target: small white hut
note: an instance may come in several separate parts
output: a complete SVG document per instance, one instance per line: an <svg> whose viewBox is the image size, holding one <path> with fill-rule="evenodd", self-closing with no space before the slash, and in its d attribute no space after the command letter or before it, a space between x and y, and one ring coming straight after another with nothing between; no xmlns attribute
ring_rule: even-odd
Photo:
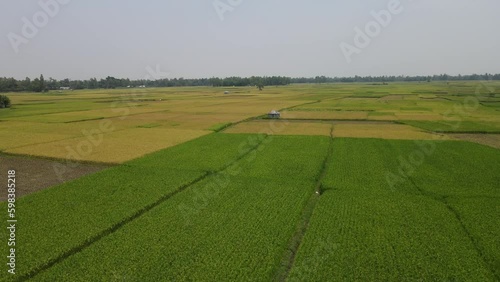
<svg viewBox="0 0 500 282"><path fill-rule="evenodd" d="M280 118L280 112L273 110L269 113L268 112L268 116L269 118L278 119Z"/></svg>

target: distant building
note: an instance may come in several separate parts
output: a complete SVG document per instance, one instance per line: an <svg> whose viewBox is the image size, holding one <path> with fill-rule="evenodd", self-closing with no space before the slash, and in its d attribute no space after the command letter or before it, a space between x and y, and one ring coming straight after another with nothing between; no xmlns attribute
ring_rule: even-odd
<svg viewBox="0 0 500 282"><path fill-rule="evenodd" d="M143 85L141 85L137 87L141 88L145 88L147 86Z"/></svg>
<svg viewBox="0 0 500 282"><path fill-rule="evenodd" d="M268 112L268 116L269 118L278 119L280 118L280 112L274 110L272 111L269 113Z"/></svg>
<svg viewBox="0 0 500 282"><path fill-rule="evenodd" d="M68 87L60 87L60 90L69 90L72 88Z"/></svg>

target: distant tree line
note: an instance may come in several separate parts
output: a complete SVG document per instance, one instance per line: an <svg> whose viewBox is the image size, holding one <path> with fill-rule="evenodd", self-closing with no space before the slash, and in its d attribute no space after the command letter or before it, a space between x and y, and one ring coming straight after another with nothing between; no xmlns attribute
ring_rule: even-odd
<svg viewBox="0 0 500 282"><path fill-rule="evenodd" d="M443 81L463 81L486 80L500 80L500 74L489 74L487 73L482 75L475 74L469 75L461 75L453 76L445 74L429 76L365 76L343 77L333 77L317 76L313 78L292 78L290 83L351 83L362 82L367 83L374 82L372 83L397 82L420 82Z"/></svg>
<svg viewBox="0 0 500 282"><path fill-rule="evenodd" d="M206 78L190 79L180 78L152 80L139 79L139 80L122 79L109 76L104 79L93 78L86 80L72 80L68 79L58 80L52 78L46 79L41 75L33 80L27 77L23 80L17 80L13 78L0 77L0 92L16 92L25 91L42 92L64 88L75 89L109 89L131 87L171 87L194 86L233 87L234 86L255 86L261 89L265 86L276 86L300 83L314 83L318 84L327 83L353 83L357 82L374 83L405 82L457 81L476 80L500 80L500 74L486 74L480 75L477 74L453 76L444 74L431 76L365 76L343 77L333 77L319 76L308 78L304 77L300 78L293 78L282 76L268 76L264 77L256 76L248 77Z"/></svg>

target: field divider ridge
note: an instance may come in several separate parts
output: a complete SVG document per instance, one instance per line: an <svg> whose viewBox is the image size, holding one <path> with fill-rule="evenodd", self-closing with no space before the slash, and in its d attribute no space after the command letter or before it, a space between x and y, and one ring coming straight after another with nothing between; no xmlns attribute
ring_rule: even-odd
<svg viewBox="0 0 500 282"><path fill-rule="evenodd" d="M79 139L83 137L85 137L85 135L75 135L73 136L67 137L55 140L49 141L39 142L26 145L24 145L13 147L6 149L6 151L9 150L19 149L21 148L39 145L48 144L63 141L74 139ZM104 135L127 130L132 129L133 127L131 128L126 128L116 129L111 132L107 133L101 133ZM31 156L44 158L46 156L41 156L24 154L20 154L12 153L12 155L25 156ZM60 158L53 158L56 159L62 159ZM93 162L96 163L101 163L99 162ZM111 164L115 164L117 163L113 163ZM58 123L53 123L56 124ZM7 153L9 152L4 152ZM49 158L51 157L46 157Z"/></svg>
<svg viewBox="0 0 500 282"><path fill-rule="evenodd" d="M462 220L459 212L449 204L447 200L448 196L445 196L426 191L417 185L414 181L412 177L408 177L410 181L421 194L421 195L437 202L445 206L448 211L453 215L459 224L461 228L471 243L476 251L497 281L500 281L500 276L497 272L495 265L493 265L488 261L483 252L481 247L478 245L477 240L470 232L465 225Z"/></svg>
<svg viewBox="0 0 500 282"><path fill-rule="evenodd" d="M28 273L17 278L13 281L25 281L33 278L42 272L48 269L70 257L84 250L105 237L110 235L116 232L127 224L131 223L153 209L157 207L176 195L184 191L190 187L202 181L212 175L222 172L241 160L248 155L258 150L258 149L264 142L267 139L268 135L266 135L254 145L244 152L240 154L237 158L229 162L220 169L215 171L207 171L202 175L186 184L182 185L176 190L164 195L154 202L138 210L133 214L121 221L86 240L86 241L42 265L33 269Z"/></svg>
<svg viewBox="0 0 500 282"><path fill-rule="evenodd" d="M327 154L324 159L319 173L317 177L316 185L313 193L308 200L302 211L301 216L296 226L296 229L293 235L288 242L288 246L284 254L280 265L274 277L274 281L286 281L294 264L297 253L302 243L302 240L307 231L316 206L319 201L321 196L324 191L322 182L327 172L327 167L331 160L333 151L333 129L334 127L332 123L330 134L330 140L327 152Z"/></svg>
<svg viewBox="0 0 500 282"><path fill-rule="evenodd" d="M223 127L215 131L215 133L223 132L224 131L239 124L256 120L262 119L266 119L267 115L268 114L263 114L265 115L261 115L252 117L242 120L236 122L230 123ZM317 100L317 101L305 103L289 107L280 109L278 110L279 112L292 109L293 108L315 103L319 103L323 100Z"/></svg>

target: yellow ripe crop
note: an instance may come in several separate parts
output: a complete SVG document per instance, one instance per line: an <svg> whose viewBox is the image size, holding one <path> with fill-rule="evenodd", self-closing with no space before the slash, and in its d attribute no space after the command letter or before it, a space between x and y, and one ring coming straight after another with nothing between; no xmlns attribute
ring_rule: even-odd
<svg viewBox="0 0 500 282"><path fill-rule="evenodd" d="M347 122L343 123L335 123L333 133L334 137L370 138L391 139L414 140L436 140L438 139L442 140L447 138L440 135L428 133L407 125L385 123L365 122Z"/></svg>
<svg viewBox="0 0 500 282"><path fill-rule="evenodd" d="M360 111L290 111L283 114L283 118L300 119L338 119L343 120L341 119L349 120L354 119L359 120L363 120L368 118L368 112Z"/></svg>
<svg viewBox="0 0 500 282"><path fill-rule="evenodd" d="M37 144L21 147L6 151L9 153L68 159L72 160L111 163L120 163L143 156L147 154L191 140L210 133L210 131L194 130L167 129L147 128L134 128L106 133L96 133L83 137L68 139L47 143Z"/></svg>
<svg viewBox="0 0 500 282"><path fill-rule="evenodd" d="M316 122L300 122L280 120L264 120L262 121L257 121L241 123L229 128L224 131L226 133L261 133L279 135L315 135L330 136L331 124Z"/></svg>

